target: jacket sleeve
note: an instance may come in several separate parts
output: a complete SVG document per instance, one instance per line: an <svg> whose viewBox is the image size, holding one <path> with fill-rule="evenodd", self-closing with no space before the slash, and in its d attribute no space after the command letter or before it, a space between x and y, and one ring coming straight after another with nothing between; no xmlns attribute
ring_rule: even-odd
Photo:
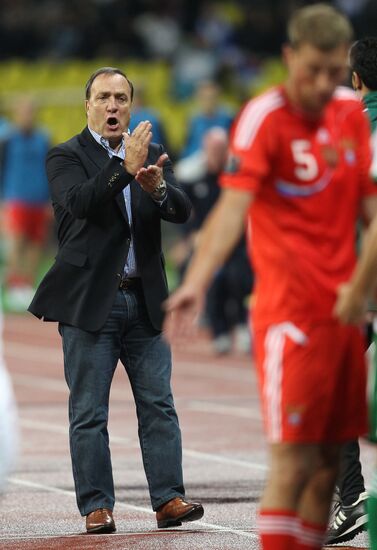
<svg viewBox="0 0 377 550"><path fill-rule="evenodd" d="M117 157L110 159L94 177L88 178L80 158L67 147L57 146L48 153L46 161L46 167L52 201L62 207L74 217L83 219L95 213L104 202L112 200L125 187L133 180L134 176L128 174L121 164L121 159Z"/></svg>
<svg viewBox="0 0 377 550"><path fill-rule="evenodd" d="M175 223L185 223L188 219L190 215L192 206L189 198L178 183L175 177L171 160L168 158L165 162L163 168L163 177L167 185L167 194L166 199L161 203L154 201L157 209L159 209L161 218L167 221ZM166 152L162 145L151 144L151 161L152 163L156 162L160 155Z"/></svg>

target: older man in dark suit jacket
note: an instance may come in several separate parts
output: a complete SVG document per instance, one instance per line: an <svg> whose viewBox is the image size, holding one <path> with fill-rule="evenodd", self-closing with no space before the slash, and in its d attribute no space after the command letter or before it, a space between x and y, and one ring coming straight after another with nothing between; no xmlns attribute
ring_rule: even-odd
<svg viewBox="0 0 377 550"><path fill-rule="evenodd" d="M170 386L171 354L161 332L163 314L161 306L168 293L161 242L161 219L176 223L186 222L190 212L190 202L176 182L170 161L162 146L152 143L151 123L142 121L131 134L127 134L133 93L132 84L120 69L103 67L90 76L86 88L86 109L88 125L81 134L52 149L47 157L47 170L56 222L59 247L55 262L42 281L28 310L44 320L58 321L63 344L65 375L69 390L70 446L77 501L81 514L86 517L87 533L110 532L116 530L112 512L115 500L107 427L110 384L119 359L123 364L129 377L137 410L140 442L151 501L159 527L168 527L201 518L204 510L200 504L185 501L181 459L181 435Z"/></svg>

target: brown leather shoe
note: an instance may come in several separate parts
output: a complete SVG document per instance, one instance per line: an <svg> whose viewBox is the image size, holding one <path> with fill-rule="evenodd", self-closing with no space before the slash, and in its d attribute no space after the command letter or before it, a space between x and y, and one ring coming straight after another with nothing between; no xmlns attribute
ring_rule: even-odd
<svg viewBox="0 0 377 550"><path fill-rule="evenodd" d="M100 508L93 511L86 516L86 527L87 533L111 533L117 530L114 523L112 511L109 509L104 508Z"/></svg>
<svg viewBox="0 0 377 550"><path fill-rule="evenodd" d="M193 503L187 502L180 497L176 497L163 505L156 511L156 516L158 528L164 528L176 526L180 526L184 521L194 521L199 519L203 516L204 512L202 505L199 503Z"/></svg>

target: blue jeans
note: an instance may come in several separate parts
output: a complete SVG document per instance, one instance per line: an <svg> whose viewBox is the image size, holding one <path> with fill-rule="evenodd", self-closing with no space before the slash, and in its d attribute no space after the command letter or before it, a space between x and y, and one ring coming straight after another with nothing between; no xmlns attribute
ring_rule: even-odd
<svg viewBox="0 0 377 550"><path fill-rule="evenodd" d="M171 352L160 332L155 330L149 320L141 289L131 289L126 291L119 290L107 322L99 333L87 332L76 327L60 324L59 329L63 344L65 376L70 392L69 400L70 446L73 472L78 508L83 516L98 508L113 508L115 500L108 432L108 416L110 387L119 358L124 366L129 378L136 406L139 438L152 506L154 510L176 496L184 496L181 435L170 386L171 370Z"/></svg>

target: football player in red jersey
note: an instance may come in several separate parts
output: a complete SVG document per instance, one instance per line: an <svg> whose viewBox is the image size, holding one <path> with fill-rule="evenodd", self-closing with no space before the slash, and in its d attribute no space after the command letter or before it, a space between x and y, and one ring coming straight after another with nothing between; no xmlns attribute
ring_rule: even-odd
<svg viewBox="0 0 377 550"><path fill-rule="evenodd" d="M324 540L342 444L366 432L364 339L359 327L342 325L332 316L338 285L349 279L355 264L355 224L361 212L366 220L371 220L377 209L377 190L369 176L370 154L370 129L360 103L351 90L340 87L347 75L347 57L352 34L350 22L329 4L315 4L296 10L288 24L289 44L283 49L288 72L285 83L248 102L239 114L232 130L228 166L222 177L223 190L203 229L199 245L182 284L167 302L166 335L172 341L189 332L202 306L205 293L215 271L224 262L247 225L250 253L255 273L255 289L251 318L254 335L254 349L266 432L270 446L270 470L259 513L259 530L264 550L321 549Z"/></svg>

